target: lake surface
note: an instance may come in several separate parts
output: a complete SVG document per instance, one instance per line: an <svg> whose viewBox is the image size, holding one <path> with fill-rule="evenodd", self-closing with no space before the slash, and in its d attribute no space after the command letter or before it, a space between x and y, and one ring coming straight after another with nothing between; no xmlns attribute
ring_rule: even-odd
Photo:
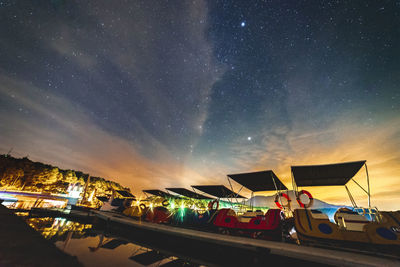
<svg viewBox="0 0 400 267"><path fill-rule="evenodd" d="M80 262L86 266L187 266L204 266L203 264L195 263L186 258L183 259L166 250L160 251L152 248L148 246L144 246L123 238L111 236L94 227L93 225L70 221L63 218L27 218L26 221L29 225L42 234L45 238L54 243L60 249L69 254L77 257Z"/></svg>
<svg viewBox="0 0 400 267"><path fill-rule="evenodd" d="M101 221L88 223L71 221L64 218L36 218L24 217L27 223L63 251L78 258L80 262L86 266L161 266L165 267L172 266L287 266L322 266L321 264L270 254L268 250L249 250L238 247L222 246L217 244L199 241L194 242L178 236L169 236L158 232L112 226Z"/></svg>

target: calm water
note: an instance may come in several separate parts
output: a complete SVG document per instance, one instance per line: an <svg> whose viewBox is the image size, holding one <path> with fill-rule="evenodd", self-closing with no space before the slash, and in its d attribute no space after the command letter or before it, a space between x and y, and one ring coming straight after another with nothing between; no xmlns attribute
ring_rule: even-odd
<svg viewBox="0 0 400 267"><path fill-rule="evenodd" d="M78 260L86 266L207 266L305 266L310 267L323 265L270 254L267 250L248 250L237 247L232 247L198 241L192 242L178 236L173 237L152 231L126 229L119 227L114 227L100 222L92 224L70 221L64 218L25 218L27 223L63 251L78 258Z"/></svg>
<svg viewBox="0 0 400 267"><path fill-rule="evenodd" d="M165 250L161 252L148 246L144 246L131 241L121 238L104 234L101 230L95 229L93 225L74 222L61 218L27 218L26 221L29 225L39 232L47 239L54 243L59 248L70 255L77 256L78 260L86 266L166 266L202 266L201 264L192 262L188 259L182 259Z"/></svg>

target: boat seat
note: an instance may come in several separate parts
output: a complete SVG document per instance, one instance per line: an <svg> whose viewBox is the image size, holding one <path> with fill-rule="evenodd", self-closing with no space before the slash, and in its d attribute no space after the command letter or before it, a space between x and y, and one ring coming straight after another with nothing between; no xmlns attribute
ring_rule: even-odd
<svg viewBox="0 0 400 267"><path fill-rule="evenodd" d="M243 214L240 216L238 216L238 220L241 222L247 223L250 222L251 219L258 216L264 216L264 213L260 210L258 211L248 211Z"/></svg>
<svg viewBox="0 0 400 267"><path fill-rule="evenodd" d="M325 213L324 213L318 210L312 209L311 211L310 209L312 217L315 219L320 219L329 220L328 214L327 216Z"/></svg>
<svg viewBox="0 0 400 267"><path fill-rule="evenodd" d="M234 210L230 209L229 209L226 214L228 216L236 216L236 212Z"/></svg>
<svg viewBox="0 0 400 267"><path fill-rule="evenodd" d="M335 222L342 228L344 228L350 231L363 231L365 225L369 223L370 221L364 216L350 210L346 208L342 208L337 211L334 216Z"/></svg>

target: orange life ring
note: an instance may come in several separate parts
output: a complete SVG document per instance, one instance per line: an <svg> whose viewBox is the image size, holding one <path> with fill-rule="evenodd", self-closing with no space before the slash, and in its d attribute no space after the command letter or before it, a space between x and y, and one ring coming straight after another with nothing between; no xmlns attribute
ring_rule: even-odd
<svg viewBox="0 0 400 267"><path fill-rule="evenodd" d="M276 194L275 201L275 203L279 209L283 209L285 207L290 207L290 202L291 200L289 196L285 193L279 193L281 194ZM282 197L283 197L287 199L288 203L288 204L284 206L280 203L279 202L279 198Z"/></svg>
<svg viewBox="0 0 400 267"><path fill-rule="evenodd" d="M313 197L312 196L309 192L305 190L301 190L298 194L296 198L297 201L300 207L305 208L311 207L314 201ZM309 202L308 204L305 204L301 202L300 197L303 193L304 194L308 196L310 201Z"/></svg>
<svg viewBox="0 0 400 267"><path fill-rule="evenodd" d="M213 200L215 201L210 201L208 204L208 208L209 210L213 210L214 208L214 204L216 203L217 205L215 209L218 210L219 206L219 204L218 200Z"/></svg>

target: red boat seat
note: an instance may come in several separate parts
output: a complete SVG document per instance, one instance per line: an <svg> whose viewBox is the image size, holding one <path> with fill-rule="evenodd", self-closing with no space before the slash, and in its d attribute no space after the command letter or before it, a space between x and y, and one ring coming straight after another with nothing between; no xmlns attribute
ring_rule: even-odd
<svg viewBox="0 0 400 267"><path fill-rule="evenodd" d="M266 224L265 224L267 229L275 229L280 226L281 220L281 215L280 217L281 210L279 209L270 209L266 212L265 216L266 220Z"/></svg>
<svg viewBox="0 0 400 267"><path fill-rule="evenodd" d="M171 215L169 211L169 210L164 207L156 207L151 210L152 209L149 209L146 215L146 221L157 223L166 223L170 221Z"/></svg>
<svg viewBox="0 0 400 267"><path fill-rule="evenodd" d="M280 225L281 220L280 215L281 210L279 209L269 209L266 214L262 216L257 216L252 218L247 222L239 222L237 227L242 229L257 230L272 230L277 229Z"/></svg>
<svg viewBox="0 0 400 267"><path fill-rule="evenodd" d="M280 214L281 210L279 209L272 209L268 210L266 214L264 215L250 217L250 220L246 222L239 221L234 210L230 209L222 209L218 211L218 213L214 221L214 225L219 227L234 228L238 229L261 230L274 230L279 228L281 220ZM256 215L257 213L251 214Z"/></svg>
<svg viewBox="0 0 400 267"><path fill-rule="evenodd" d="M215 226L231 228L236 228L238 223L238 219L237 219L235 211L231 209L220 209L217 214L215 219L213 223Z"/></svg>
<svg viewBox="0 0 400 267"><path fill-rule="evenodd" d="M261 211L248 211L243 214L244 215L238 216L238 218L239 222L243 222L246 223L250 222L251 219L258 216L262 216L265 214Z"/></svg>

